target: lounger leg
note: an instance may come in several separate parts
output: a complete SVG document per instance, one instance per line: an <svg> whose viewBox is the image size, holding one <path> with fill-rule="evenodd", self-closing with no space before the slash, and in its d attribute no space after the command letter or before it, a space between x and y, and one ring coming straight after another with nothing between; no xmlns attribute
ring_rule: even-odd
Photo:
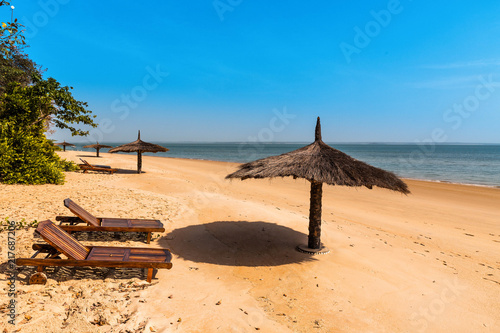
<svg viewBox="0 0 500 333"><path fill-rule="evenodd" d="M148 232L147 235L147 244L150 244L151 238L151 232Z"/></svg>
<svg viewBox="0 0 500 333"><path fill-rule="evenodd" d="M150 283L151 283L153 275L153 268L148 268L147 278L147 282Z"/></svg>
<svg viewBox="0 0 500 333"><path fill-rule="evenodd" d="M44 266L37 266L37 272L43 272L44 268Z"/></svg>

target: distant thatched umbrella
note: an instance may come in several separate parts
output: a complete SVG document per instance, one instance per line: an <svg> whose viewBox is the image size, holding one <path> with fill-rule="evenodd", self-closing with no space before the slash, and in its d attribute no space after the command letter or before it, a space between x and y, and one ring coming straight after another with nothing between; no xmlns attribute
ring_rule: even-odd
<svg viewBox="0 0 500 333"><path fill-rule="evenodd" d="M302 252L313 253L325 253L329 251L321 245L320 237L321 231L321 216L322 182L332 185L355 186L364 186L370 189L374 186L385 188L406 194L410 193L406 184L394 174L372 166L357 160L344 153L329 146L322 141L321 134L320 118L318 116L315 134L315 142L309 145L294 151L277 156L272 156L241 165L238 171L226 176L226 178L239 178L243 180L250 178L282 177L291 176L295 178L305 178L311 182L310 200L309 231L308 245L298 247Z"/></svg>
<svg viewBox="0 0 500 333"><path fill-rule="evenodd" d="M170 150L158 145L146 142L140 140L140 130L138 133L138 138L136 141L126 144L113 148L108 151L109 153L122 152L137 152L138 156L137 173L141 173L142 165L142 152L154 152L152 153L160 152L165 152Z"/></svg>
<svg viewBox="0 0 500 333"><path fill-rule="evenodd" d="M99 152L101 148L112 148L112 146L99 144L97 141L97 144L95 144L83 146L83 148L92 148L96 149L96 156L99 157Z"/></svg>
<svg viewBox="0 0 500 333"><path fill-rule="evenodd" d="M68 143L64 141L61 143L55 143L55 145L62 145L63 147L63 151L65 151L66 147L66 146L70 146L75 147L75 145L70 143Z"/></svg>

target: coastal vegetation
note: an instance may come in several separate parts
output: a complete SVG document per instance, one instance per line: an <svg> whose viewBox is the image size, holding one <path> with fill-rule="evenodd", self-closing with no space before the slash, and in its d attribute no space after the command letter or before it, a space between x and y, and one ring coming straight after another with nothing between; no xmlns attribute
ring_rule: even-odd
<svg viewBox="0 0 500 333"><path fill-rule="evenodd" d="M85 136L89 132L75 127L75 123L96 127L94 120L95 116L87 107L87 103L75 99L71 92L72 87L63 86L55 79L50 77L45 79L43 75L44 70L31 59L24 51L27 46L23 33L22 26L16 19L9 23L1 21L0 32L0 182L10 184L60 184L64 182L64 175L62 171L76 169L73 163L63 160L55 153L57 149L45 134L53 127L69 130L72 135ZM11 5L8 1L0 0L0 7Z"/></svg>

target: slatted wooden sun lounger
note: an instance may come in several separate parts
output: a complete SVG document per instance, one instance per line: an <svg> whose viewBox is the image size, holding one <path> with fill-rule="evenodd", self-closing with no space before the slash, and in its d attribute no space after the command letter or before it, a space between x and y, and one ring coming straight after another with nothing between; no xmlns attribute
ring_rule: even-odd
<svg viewBox="0 0 500 333"><path fill-rule="evenodd" d="M37 272L30 277L30 284L45 284L47 278L43 272L44 267L51 266L76 266L130 268L142 268L147 269L147 281L151 282L155 270L162 268L170 269L172 266L171 260L172 256L168 249L150 248L115 247L93 246L85 246L49 220L39 222L39 224L36 230L48 244L34 244L33 249L37 252L30 258L21 258L16 260L16 264L20 266L37 266ZM39 253L47 253L45 258L36 258ZM68 259L60 259L59 254L63 254Z"/></svg>
<svg viewBox="0 0 500 333"><path fill-rule="evenodd" d="M80 159L83 163L84 164L78 164L78 165L82 171L83 169L83 173L85 173L90 170L91 171L104 172L108 172L111 174L112 174L117 171L118 171L118 169L114 169L109 166L101 165L93 165L87 162L86 160Z"/></svg>
<svg viewBox="0 0 500 333"><path fill-rule="evenodd" d="M147 233L147 237L146 241L149 245L151 238L151 232L164 232L165 230L162 223L158 220L148 219L134 219L112 218L97 218L68 198L64 200L64 204L75 216L57 216L55 220L60 221L60 227L66 231L70 232L75 231L100 231L123 232L143 232ZM77 225L85 223L88 225Z"/></svg>

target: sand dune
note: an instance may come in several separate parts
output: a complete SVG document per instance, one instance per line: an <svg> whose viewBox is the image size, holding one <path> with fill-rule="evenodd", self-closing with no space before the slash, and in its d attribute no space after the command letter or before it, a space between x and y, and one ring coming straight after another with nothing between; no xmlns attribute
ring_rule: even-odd
<svg viewBox="0 0 500 333"><path fill-rule="evenodd" d="M322 242L331 249L330 255L310 256L293 250L296 245L307 241L309 187L307 181L288 179L232 181L223 180L225 175L235 170L237 164L144 156L142 175L134 174L137 158L132 155L115 155L103 153L101 158L85 157L90 163L110 165L122 169L116 175L68 172L63 186L0 186L0 218L42 220L69 213L62 203L64 198L71 197L96 215L161 219L167 231L156 236L151 246L169 247L174 255L172 270L160 270L152 285L145 283L141 270L119 271L72 269L49 272L49 283L45 286L24 285L30 270L22 270L17 284L18 316L16 328L22 332L143 332L255 332L487 332L500 332L500 189L408 180L412 194L407 196L380 189L324 187ZM31 230L17 232L17 257L29 257L33 235ZM132 235L121 240L113 239L109 243L116 245L144 246L141 237ZM6 322L7 297L3 292L0 296L1 328L13 329ZM1 258L2 288L6 288L6 248L2 245ZM67 151L59 154L75 161L86 152ZM84 234L79 239L88 243L103 242L102 238ZM6 232L0 234L2 244L6 244Z"/></svg>

